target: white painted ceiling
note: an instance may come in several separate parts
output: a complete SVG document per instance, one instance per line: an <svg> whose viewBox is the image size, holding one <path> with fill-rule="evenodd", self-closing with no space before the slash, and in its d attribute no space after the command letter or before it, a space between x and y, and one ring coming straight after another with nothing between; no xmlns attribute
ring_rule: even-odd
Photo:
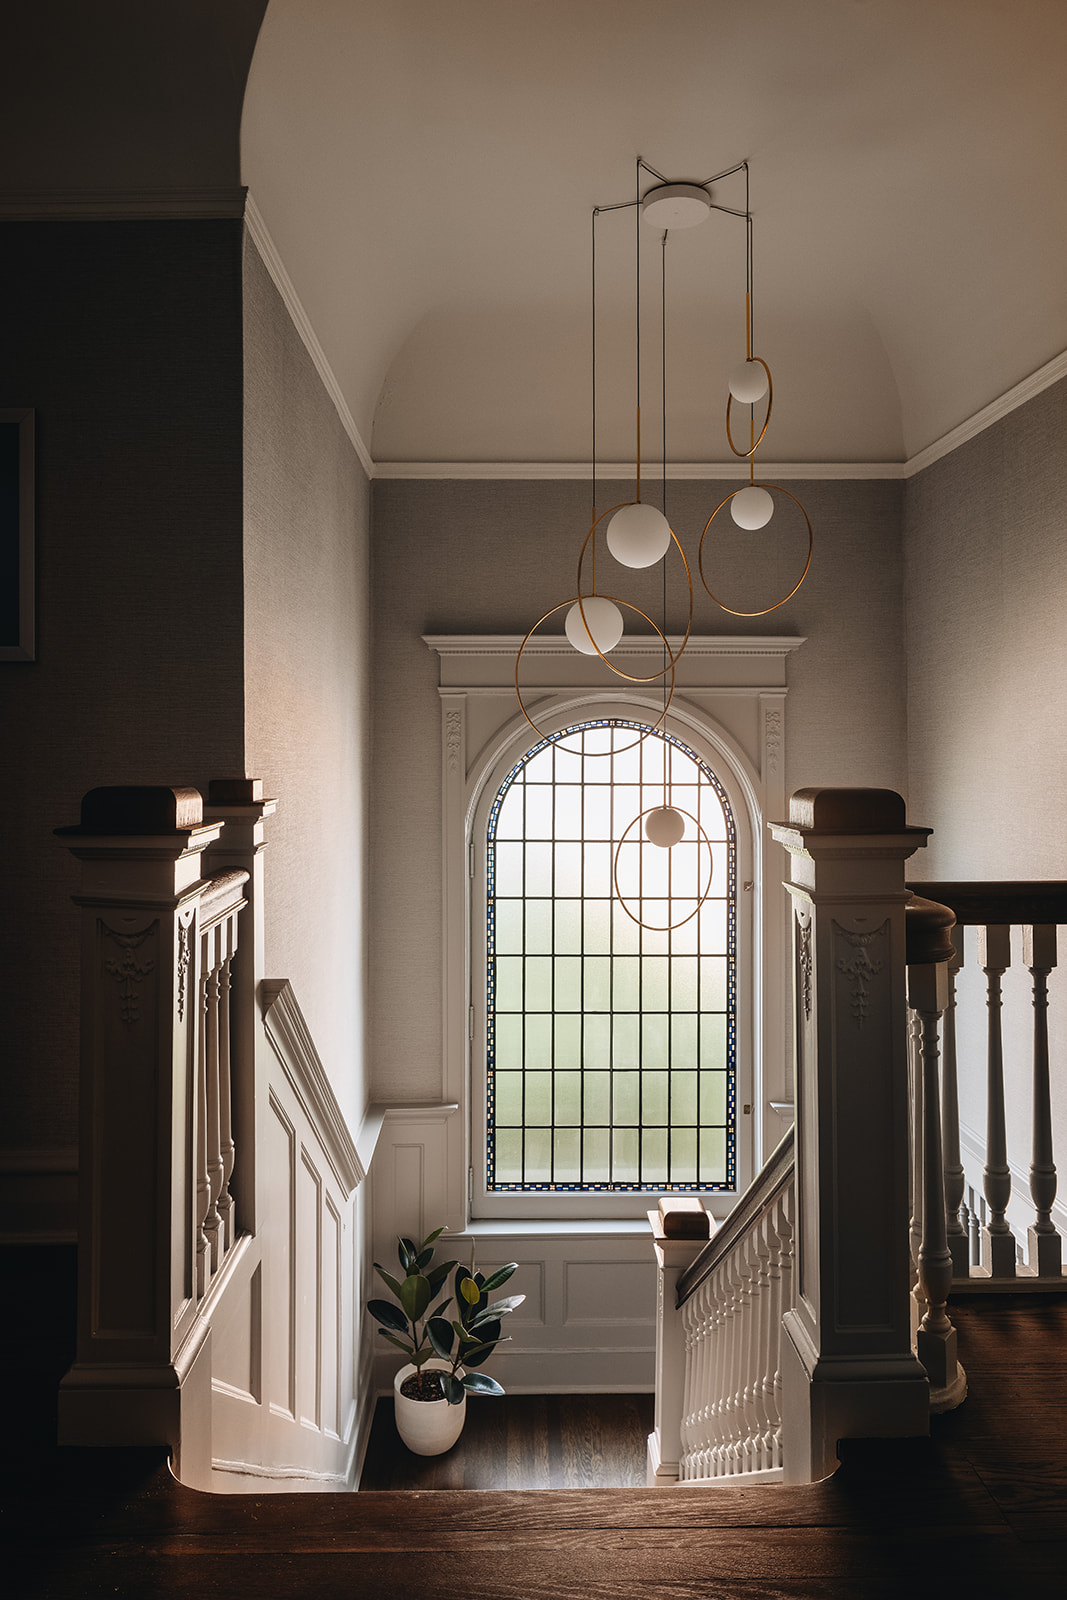
<svg viewBox="0 0 1067 1600"><path fill-rule="evenodd" d="M1067 349L1067 90L1067 2L1056 0L659 0L270 0L249 76L242 127L242 172L375 462L583 463L590 455L590 211L633 196L637 154L670 178L700 180L747 157L755 228L756 348L775 373L775 414L760 457L770 462L896 462L914 455ZM678 463L728 460L723 424L726 372L744 353L744 224L716 213L708 223L668 239L668 458ZM625 463L634 448L634 210L598 221L598 456ZM643 227L643 421L647 459L659 456L659 235ZM743 179L715 186L717 201L744 206Z"/></svg>

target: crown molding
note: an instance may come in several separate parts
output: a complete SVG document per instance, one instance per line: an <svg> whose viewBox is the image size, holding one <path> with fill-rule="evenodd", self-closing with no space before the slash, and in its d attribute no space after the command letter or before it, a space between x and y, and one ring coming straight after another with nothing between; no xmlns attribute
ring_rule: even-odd
<svg viewBox="0 0 1067 1600"><path fill-rule="evenodd" d="M1067 352L1063 352L946 434L909 459L905 465L905 476L910 478L950 453L1060 380L1067 375Z"/></svg>
<svg viewBox="0 0 1067 1600"><path fill-rule="evenodd" d="M375 463L373 477L383 480L590 480L590 463L560 462L383 462ZM901 479L907 475L905 462L863 463L785 463L759 462L760 481L791 480L876 480ZM748 462L669 463L666 476L671 481L691 481L748 480ZM625 481L633 479L633 462L625 463L598 463L596 481ZM662 477L660 467L648 476Z"/></svg>
<svg viewBox="0 0 1067 1600"><path fill-rule="evenodd" d="M210 188L153 188L125 190L63 190L24 192L0 189L0 221L220 220L244 218L250 236L279 293L369 479L393 480L484 481L588 480L589 462L497 462L383 461L375 463L351 413L343 393L252 195L242 186ZM760 462L762 480L909 480L1067 376L1067 350L906 460L871 462ZM686 462L667 465L667 478L672 481L731 481L748 476L748 463L734 460L722 462ZM632 463L599 463L596 480L625 481L632 477Z"/></svg>
<svg viewBox="0 0 1067 1600"><path fill-rule="evenodd" d="M687 657L785 657L805 643L805 636L751 636L737 635L707 636L691 635L684 650ZM512 664L525 638L521 635L457 635L422 635L428 649L443 659L455 657L469 658L506 657ZM542 657L560 656L574 661L575 650L563 634L527 638L524 654ZM662 642L657 636L628 636L615 653L638 657L661 658Z"/></svg>
<svg viewBox="0 0 1067 1600"><path fill-rule="evenodd" d="M12 221L131 220L201 220L240 219L245 209L246 188L240 186L213 188L152 188L125 190L64 190L28 192L0 191L0 220Z"/></svg>
<svg viewBox="0 0 1067 1600"><path fill-rule="evenodd" d="M248 233L282 300L329 396L344 429L368 477L372 478L378 475L369 451L354 420L339 384L253 197L249 193L245 204L244 215Z"/></svg>

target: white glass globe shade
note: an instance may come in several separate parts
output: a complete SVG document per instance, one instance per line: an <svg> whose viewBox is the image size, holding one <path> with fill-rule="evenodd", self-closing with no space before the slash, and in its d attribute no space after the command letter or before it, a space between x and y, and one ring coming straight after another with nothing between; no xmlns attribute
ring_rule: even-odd
<svg viewBox="0 0 1067 1600"><path fill-rule="evenodd" d="M754 404L763 398L768 388L768 376L762 364L755 360L747 360L732 368L729 379L729 390L735 400L744 404Z"/></svg>
<svg viewBox="0 0 1067 1600"><path fill-rule="evenodd" d="M592 656L599 650L606 655L619 641L623 632L623 617L617 606L608 599L597 595L582 598L581 607L577 601L568 610L565 623L566 636L572 645L581 653Z"/></svg>
<svg viewBox="0 0 1067 1600"><path fill-rule="evenodd" d="M769 521L773 513L774 505L772 497L765 489L755 486L749 486L736 493L730 503L731 515L737 525L746 530L753 531L764 527Z"/></svg>
<svg viewBox="0 0 1067 1600"><path fill-rule="evenodd" d="M661 807L650 811L646 817L644 828L645 833L650 842L662 848L669 848L681 840L685 830L685 819L674 807Z"/></svg>
<svg viewBox="0 0 1067 1600"><path fill-rule="evenodd" d="M671 541L671 532L668 522L661 512L653 506L643 503L624 505L608 520L606 536L609 551L622 565L636 569L648 567L660 560L666 553Z"/></svg>

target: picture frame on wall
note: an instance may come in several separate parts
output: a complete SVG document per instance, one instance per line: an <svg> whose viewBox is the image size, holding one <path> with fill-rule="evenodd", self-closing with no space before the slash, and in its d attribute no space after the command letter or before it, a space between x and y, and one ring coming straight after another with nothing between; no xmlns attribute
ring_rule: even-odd
<svg viewBox="0 0 1067 1600"><path fill-rule="evenodd" d="M0 408L0 661L31 661L35 659L35 600L34 411L30 408Z"/></svg>

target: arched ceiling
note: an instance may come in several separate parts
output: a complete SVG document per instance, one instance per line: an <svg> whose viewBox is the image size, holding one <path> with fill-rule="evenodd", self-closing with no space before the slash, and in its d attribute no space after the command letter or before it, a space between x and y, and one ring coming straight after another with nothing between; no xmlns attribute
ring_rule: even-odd
<svg viewBox="0 0 1067 1600"><path fill-rule="evenodd" d="M631 197L637 153L671 178L702 178L748 157L756 237L757 344L776 375L775 417L763 453L775 461L898 461L922 449L1067 348L1066 7L1060 0L778 0L743 7L706 0L449 0L270 0L250 73L242 129L243 173L375 461L581 462L589 457L589 221L591 208ZM669 242L669 456L678 461L724 460L724 374L743 351L743 225L719 216ZM633 211L598 223L599 456L625 462L633 447ZM646 408L658 416L658 242L645 227ZM717 191L724 204L744 203L740 179Z"/></svg>
<svg viewBox="0 0 1067 1600"><path fill-rule="evenodd" d="M750 7L698 0L268 0L244 97L241 169L362 437L377 462L585 463L590 452L590 210L633 195L637 154L671 177L700 179L747 157L756 237L756 345L775 371L775 414L761 458L781 462L897 462L913 456L1067 350L1067 186L1066 3L1047 0L771 0ZM42 0L20 12L0 66L5 188L15 193L221 191L236 178L234 139L245 69L266 0L107 1L91 13L67 0ZM743 224L720 215L668 241L668 455L675 463L726 459L722 421L726 372L743 351ZM598 221L598 457L628 461L633 441L633 211L618 211ZM643 227L645 458L658 454L658 236ZM744 203L740 178L715 188L722 204Z"/></svg>

